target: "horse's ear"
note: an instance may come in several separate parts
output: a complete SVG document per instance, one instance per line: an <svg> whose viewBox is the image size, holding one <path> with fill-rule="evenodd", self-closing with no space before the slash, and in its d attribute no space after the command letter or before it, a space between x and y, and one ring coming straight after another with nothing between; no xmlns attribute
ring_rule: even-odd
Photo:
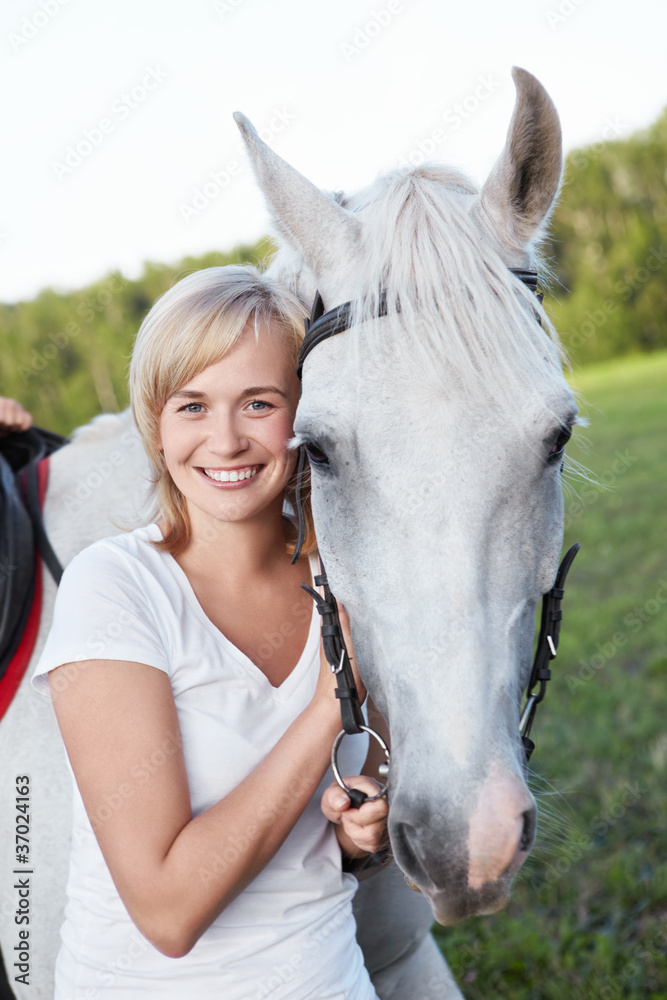
<svg viewBox="0 0 667 1000"><path fill-rule="evenodd" d="M488 216L499 239L514 250L525 252L528 244L539 232L554 205L562 175L562 138L559 118L553 102L540 82L525 70L514 67L511 73L518 93L504 149L486 181L474 211L477 216Z"/></svg>
<svg viewBox="0 0 667 1000"><path fill-rule="evenodd" d="M361 227L358 218L342 207L329 195L322 192L266 145L260 138L251 122L241 112L235 112L234 118L249 152L259 184L265 195L277 225L290 244L302 254L305 262L316 275L326 304L327 298L327 274L340 270L341 261L348 261L352 258L354 247L360 243Z"/></svg>

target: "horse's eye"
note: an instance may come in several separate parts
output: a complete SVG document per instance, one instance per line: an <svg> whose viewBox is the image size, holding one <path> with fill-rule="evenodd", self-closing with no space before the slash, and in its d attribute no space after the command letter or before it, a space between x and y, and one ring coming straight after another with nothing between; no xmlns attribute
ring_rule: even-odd
<svg viewBox="0 0 667 1000"><path fill-rule="evenodd" d="M308 458L313 465L320 466L328 466L329 462L327 455L318 447L313 442L307 442L304 446Z"/></svg>
<svg viewBox="0 0 667 1000"><path fill-rule="evenodd" d="M558 462L563 456L565 447L571 437L572 432L570 427L563 427L559 433L557 438L553 443L548 458L549 462L554 463Z"/></svg>

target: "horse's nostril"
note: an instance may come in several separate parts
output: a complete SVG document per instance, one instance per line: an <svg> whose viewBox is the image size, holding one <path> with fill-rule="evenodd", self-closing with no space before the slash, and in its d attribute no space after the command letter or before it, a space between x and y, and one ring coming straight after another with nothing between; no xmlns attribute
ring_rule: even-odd
<svg viewBox="0 0 667 1000"><path fill-rule="evenodd" d="M396 853L397 848L406 860L414 858L414 851L410 843L410 833L414 833L413 828L404 823L400 823L395 826L394 837L395 842L394 851Z"/></svg>
<svg viewBox="0 0 667 1000"><path fill-rule="evenodd" d="M524 852L528 852L532 845L535 833L536 824L535 815L535 810L532 808L523 812L523 825L522 834L519 846L519 851Z"/></svg>
<svg viewBox="0 0 667 1000"><path fill-rule="evenodd" d="M407 823L398 822L392 830L392 842L394 855L404 873L408 872L415 878L426 884L429 880L419 859L420 837L414 827ZM411 887L417 888L413 883Z"/></svg>

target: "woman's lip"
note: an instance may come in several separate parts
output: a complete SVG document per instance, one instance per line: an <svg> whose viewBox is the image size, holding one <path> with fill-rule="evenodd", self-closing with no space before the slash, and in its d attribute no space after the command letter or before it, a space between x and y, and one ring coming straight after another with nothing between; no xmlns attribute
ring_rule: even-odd
<svg viewBox="0 0 667 1000"><path fill-rule="evenodd" d="M203 467L198 467L196 468L209 469L215 472L219 472L223 471L227 472L238 471L251 469L258 469L262 467L257 463L256 463L254 464L232 467L215 467L211 466Z"/></svg>

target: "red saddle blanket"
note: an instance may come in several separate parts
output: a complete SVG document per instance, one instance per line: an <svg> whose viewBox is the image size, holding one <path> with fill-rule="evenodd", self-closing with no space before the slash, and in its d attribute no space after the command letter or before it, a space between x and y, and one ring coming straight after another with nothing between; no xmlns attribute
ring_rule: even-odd
<svg viewBox="0 0 667 1000"><path fill-rule="evenodd" d="M42 562L38 547L34 545L32 557L34 561L33 582L27 616L18 644L5 669L0 682L0 721L7 710L21 682L33 654L40 624L42 604ZM37 466L37 477L40 509L42 509L48 481L49 456L40 461ZM23 491L25 496L27 488L23 472Z"/></svg>

